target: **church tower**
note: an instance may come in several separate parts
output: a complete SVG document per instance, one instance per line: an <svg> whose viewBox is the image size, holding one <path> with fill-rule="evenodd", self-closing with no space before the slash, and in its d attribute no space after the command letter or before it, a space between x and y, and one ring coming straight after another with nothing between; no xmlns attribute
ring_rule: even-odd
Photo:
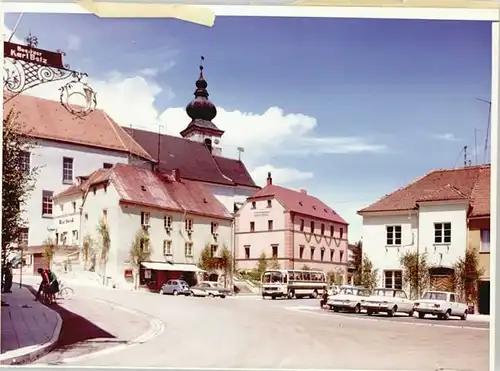
<svg viewBox="0 0 500 371"><path fill-rule="evenodd" d="M212 121L217 116L217 110L214 104L208 99L209 95L207 88L208 85L203 75L203 65L204 57L202 56L199 68L200 72L199 78L196 82L196 89L194 93L195 98L186 106L186 111L191 120L187 127L180 132L181 136L186 139L206 144L208 150L214 155L221 155L222 151L220 141L224 131L220 130Z"/></svg>

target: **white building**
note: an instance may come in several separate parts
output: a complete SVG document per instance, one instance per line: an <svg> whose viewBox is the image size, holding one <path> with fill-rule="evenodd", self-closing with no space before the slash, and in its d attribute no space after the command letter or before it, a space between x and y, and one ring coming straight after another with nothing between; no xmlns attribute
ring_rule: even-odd
<svg viewBox="0 0 500 371"><path fill-rule="evenodd" d="M409 185L394 192L358 212L363 218L363 253L367 255L378 272L378 286L393 288L409 287L403 281L403 268L400 258L408 251L426 254L432 288L444 290L452 290L453 284L454 264L465 255L468 244L468 216L473 207L474 192L477 182L480 167L471 167L467 168L432 171Z"/></svg>
<svg viewBox="0 0 500 371"><path fill-rule="evenodd" d="M38 169L35 187L25 205L23 216L28 225L21 233L22 243L32 249L39 248L48 237L53 237L55 230L52 196L66 189L80 175L86 175L99 168L110 167L117 163L139 162L147 166L154 160L117 124L101 110L97 110L84 119L78 119L66 111L59 102L23 95L19 95L4 105L4 118L12 108L18 113L18 119L22 124L22 130L36 140L36 145L31 151L24 154L22 166L27 169Z"/></svg>
<svg viewBox="0 0 500 371"><path fill-rule="evenodd" d="M76 240L76 236L80 236L80 246L89 239L94 240L94 250L99 257L102 249L102 237L98 231L99 222L105 221L108 227L110 242L107 258L104 263L96 262L96 270L107 284L121 286L133 286L133 266L130 262L131 247L138 233L143 230L148 234L149 242L142 247L151 253L149 261L143 263L140 272L141 283L156 291L167 280L182 277L189 282L199 270L196 265L204 248L209 244L215 257L225 247L232 252L232 216L220 202L202 185L196 182L182 179L179 171L174 171L172 175L166 175L134 165L117 164L113 168L98 170L85 179L54 197L59 244L71 243Z"/></svg>

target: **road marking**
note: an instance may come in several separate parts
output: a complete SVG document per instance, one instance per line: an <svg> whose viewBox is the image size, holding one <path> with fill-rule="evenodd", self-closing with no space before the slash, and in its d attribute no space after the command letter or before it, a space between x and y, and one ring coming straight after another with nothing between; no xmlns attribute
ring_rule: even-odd
<svg viewBox="0 0 500 371"><path fill-rule="evenodd" d="M286 310L320 316L326 316L340 318L344 318L350 320L366 321L379 322L377 323L383 322L387 323L409 325L414 326L437 327L459 329L470 330L485 331L489 331L489 328L484 328L464 326L457 326L440 324L428 323L419 323L403 321L390 321L381 319L373 318L369 318L357 316L349 316L340 314L332 313L326 313L324 309L304 306L294 306L292 307L285 307Z"/></svg>
<svg viewBox="0 0 500 371"><path fill-rule="evenodd" d="M92 300L114 306L115 307L120 310L140 316L147 319L150 325L148 330L126 344L122 344L109 348L83 355L69 358L64 358L59 362L62 364L73 363L95 358L121 351L146 342L160 335L165 330L164 322L143 312L131 309L106 300L94 298L86 298ZM49 367L53 367L53 365L47 364L38 364L35 366Z"/></svg>
<svg viewBox="0 0 500 371"><path fill-rule="evenodd" d="M154 371L163 370L208 371L330 371L333 369L327 368L323 369L289 368L238 368L216 367L179 367L163 366L159 367L148 366L140 368L146 370L156 370ZM114 369L137 370L138 367L124 366L117 367L115 366L77 366L66 365L58 367L64 367L70 369L74 368L81 369L90 369L95 370L96 368L101 369ZM336 369L334 371L385 371L386 369ZM33 365L23 365L23 368L37 368L54 367L54 365ZM443 371L458 371L460 370L448 369L443 369ZM415 371L413 370L403 370L398 371Z"/></svg>

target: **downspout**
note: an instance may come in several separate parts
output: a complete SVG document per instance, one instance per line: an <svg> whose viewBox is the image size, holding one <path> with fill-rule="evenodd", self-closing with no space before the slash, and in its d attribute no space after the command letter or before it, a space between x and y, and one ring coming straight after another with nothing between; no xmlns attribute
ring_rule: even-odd
<svg viewBox="0 0 500 371"><path fill-rule="evenodd" d="M416 265L417 288L417 295L416 300L420 299L420 276L419 272L420 256L420 240L419 215L419 209L418 204L416 210L417 212L416 217L417 235L416 250L417 254Z"/></svg>
<svg viewBox="0 0 500 371"><path fill-rule="evenodd" d="M233 218L231 222L231 256L230 277L231 292L233 296L234 294L234 275L235 255L235 219Z"/></svg>
<svg viewBox="0 0 500 371"><path fill-rule="evenodd" d="M294 245L295 229L294 218L295 216L293 212L290 212L291 226L291 232L292 236L291 240L292 250L292 257L291 255L292 261L292 265L291 269L295 269L295 243Z"/></svg>

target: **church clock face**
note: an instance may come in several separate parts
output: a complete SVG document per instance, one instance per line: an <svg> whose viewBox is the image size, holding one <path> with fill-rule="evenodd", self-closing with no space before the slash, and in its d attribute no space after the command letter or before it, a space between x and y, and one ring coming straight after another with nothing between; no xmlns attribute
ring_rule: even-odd
<svg viewBox="0 0 500 371"><path fill-rule="evenodd" d="M220 141L218 140L220 139L215 139L214 142L217 146L218 145Z"/></svg>

